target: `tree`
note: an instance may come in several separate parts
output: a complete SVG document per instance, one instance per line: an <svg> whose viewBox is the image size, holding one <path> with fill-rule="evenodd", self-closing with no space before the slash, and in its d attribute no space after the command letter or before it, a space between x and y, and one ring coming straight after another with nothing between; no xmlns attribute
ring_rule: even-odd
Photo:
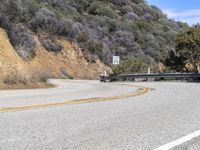
<svg viewBox="0 0 200 150"><path fill-rule="evenodd" d="M179 55L185 57L185 63L193 66L193 70L191 71L198 72L199 67L200 63L200 27L198 26L193 26L195 27L191 27L188 31L181 33L177 36L176 45L176 50Z"/></svg>
<svg viewBox="0 0 200 150"><path fill-rule="evenodd" d="M171 70L175 71L182 72L185 67L185 65L186 65L184 61L185 59L185 57L183 56L177 55L173 50L169 52L168 56L165 61L164 64L170 68Z"/></svg>

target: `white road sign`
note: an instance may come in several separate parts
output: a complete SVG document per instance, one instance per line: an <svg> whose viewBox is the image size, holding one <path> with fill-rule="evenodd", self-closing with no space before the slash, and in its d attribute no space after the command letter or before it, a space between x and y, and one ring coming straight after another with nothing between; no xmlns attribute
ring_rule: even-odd
<svg viewBox="0 0 200 150"><path fill-rule="evenodd" d="M118 56L113 56L113 64L115 65L119 65L120 63L120 57Z"/></svg>

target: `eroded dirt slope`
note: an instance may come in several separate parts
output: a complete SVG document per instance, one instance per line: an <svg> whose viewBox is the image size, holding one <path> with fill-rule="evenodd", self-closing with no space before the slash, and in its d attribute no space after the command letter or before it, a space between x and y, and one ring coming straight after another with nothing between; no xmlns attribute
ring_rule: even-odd
<svg viewBox="0 0 200 150"><path fill-rule="evenodd" d="M70 76L77 79L98 79L99 73L105 70L111 73L111 69L104 64L98 59L93 63L87 61L84 56L82 51L76 44L68 42L68 41L62 38L56 40L63 45L62 51L58 53L49 52L44 48L40 42L38 37L34 36L37 46L36 54L35 58L29 61L25 61L20 57L19 57L17 53L12 46L5 31L0 28L0 82L4 81L7 77L16 78L22 78L28 80L32 80L42 76L47 77L51 77L58 78Z"/></svg>

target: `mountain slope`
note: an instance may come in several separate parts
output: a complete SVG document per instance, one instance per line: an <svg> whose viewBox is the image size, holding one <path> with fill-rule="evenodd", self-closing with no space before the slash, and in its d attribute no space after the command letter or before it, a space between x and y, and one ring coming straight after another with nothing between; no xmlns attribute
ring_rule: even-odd
<svg viewBox="0 0 200 150"><path fill-rule="evenodd" d="M154 6L150 6L143 0L25 0L1 0L0 11L0 25L7 33L13 47L18 55L12 56L19 60L29 68L34 68L35 72L39 71L45 74L55 77L64 75L73 76L79 78L90 78L97 77L97 72L102 72L103 68L110 69L103 64L112 67L112 55L119 55L122 61L129 59L133 59L137 58L150 65L163 61L167 56L169 51L174 48L174 41L178 32L184 31L189 26L180 22L176 22L168 19L166 15L158 8Z"/></svg>
<svg viewBox="0 0 200 150"><path fill-rule="evenodd" d="M1 15L0 20L4 20L4 23L0 23L2 27L7 28L12 42L17 49L18 42L12 38L19 34L19 24L21 24L30 30L36 33L45 32L52 34L60 35L77 42L80 46L86 50L86 54L92 55L96 55L107 64L111 64L111 59L112 55L120 55L124 61L124 59L138 57L148 60L148 63L159 61L165 57L166 53L174 47L174 40L178 32L183 30L188 26L182 23L167 19L166 15L164 15L160 9L154 6L149 6L145 1L141 0L77 0L26 0L28 1L20 0L13 1L11 0L2 0L0 9ZM29 48L32 46L24 44Z"/></svg>
<svg viewBox="0 0 200 150"><path fill-rule="evenodd" d="M58 78L62 78L73 77L77 79L96 79L99 77L99 73L105 70L109 72L112 71L97 58L93 63L88 62L83 56L81 49L75 44L69 42L63 39L58 39L58 42L62 43L63 47L62 51L58 53L48 52L42 45L39 41L37 36L33 36L36 43L36 53L34 58L28 61L23 60L17 53L11 45L7 35L4 30L0 28L0 82L4 82L4 83L8 82L12 83L13 82L28 82L33 81L33 82L44 79L54 77Z"/></svg>
<svg viewBox="0 0 200 150"><path fill-rule="evenodd" d="M17 53L13 48L12 45L11 45L7 35L4 30L0 28L0 73L1 79L0 81L3 81L7 75L8 76L14 74L18 74L18 72L25 74L24 71L26 70L26 66L25 68L24 63Z"/></svg>

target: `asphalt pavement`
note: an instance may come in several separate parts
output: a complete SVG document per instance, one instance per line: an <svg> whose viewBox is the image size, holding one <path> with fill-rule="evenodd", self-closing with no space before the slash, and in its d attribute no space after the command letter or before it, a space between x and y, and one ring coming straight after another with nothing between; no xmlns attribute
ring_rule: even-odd
<svg viewBox="0 0 200 150"><path fill-rule="evenodd" d="M59 102L67 100L74 100L86 98L106 97L124 95L138 92L137 88L133 86L119 85L122 84L144 86L152 89L152 91L140 96L136 96L115 100L95 102L71 105L66 105L36 109L32 109L18 111L0 112L0 149L5 150L96 150L153 150L159 147L196 131L200 129L200 83L164 82L110 83L101 83L97 81L86 81L52 80L58 87L51 89L20 90L6 91L0 91L0 110L4 108L40 104ZM174 150L194 149L200 147L199 137L196 138L174 147Z"/></svg>

